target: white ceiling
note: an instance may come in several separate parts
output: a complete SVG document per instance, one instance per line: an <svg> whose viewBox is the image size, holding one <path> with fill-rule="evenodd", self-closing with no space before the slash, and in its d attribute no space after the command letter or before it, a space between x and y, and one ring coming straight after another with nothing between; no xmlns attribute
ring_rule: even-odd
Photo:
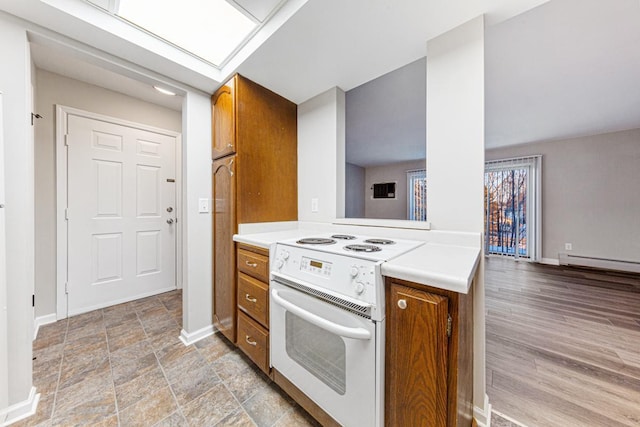
<svg viewBox="0 0 640 427"><path fill-rule="evenodd" d="M538 8L486 30L486 148L496 147L535 141L552 140L636 128L640 126L640 0L553 0Z"/></svg>
<svg viewBox="0 0 640 427"><path fill-rule="evenodd" d="M552 0L544 5L545 0L349 0L294 0L299 10L266 40L259 40L257 49L238 66L216 74L143 49L132 43L53 9L47 4L63 0L0 0L0 8L92 46L172 81L210 93L229 75L237 71L298 103L335 86L347 91L424 56L425 41L482 13L487 11L486 59L486 144L490 147L640 127L640 86L636 82L640 72L640 0ZM95 61L83 74L80 62L69 62L73 66L64 66L68 59L62 56L40 55L36 52L35 58L39 66L83 80L99 76ZM133 89L113 75L99 79L111 89L133 93ZM526 14L516 15L541 4Z"/></svg>
<svg viewBox="0 0 640 427"><path fill-rule="evenodd" d="M110 70L102 66L93 64L73 56L68 50L54 48L50 46L44 46L37 43L31 43L31 49L32 59L37 67L58 74L104 88L126 94L132 97L178 111L182 109L183 96L169 96L161 94L153 88L152 83L145 83Z"/></svg>

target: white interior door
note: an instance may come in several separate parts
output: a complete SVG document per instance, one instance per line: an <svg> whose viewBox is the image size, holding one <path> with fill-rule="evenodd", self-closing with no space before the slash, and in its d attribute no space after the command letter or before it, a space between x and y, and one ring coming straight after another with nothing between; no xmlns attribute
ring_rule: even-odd
<svg viewBox="0 0 640 427"><path fill-rule="evenodd" d="M71 315L170 290L176 288L175 266L176 262L176 238L175 137L100 120L69 114L67 123L68 163L68 314Z"/></svg>

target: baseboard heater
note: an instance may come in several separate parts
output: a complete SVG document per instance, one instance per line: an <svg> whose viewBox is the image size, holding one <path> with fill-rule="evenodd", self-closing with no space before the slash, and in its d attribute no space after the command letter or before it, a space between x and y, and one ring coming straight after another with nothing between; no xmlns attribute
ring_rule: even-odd
<svg viewBox="0 0 640 427"><path fill-rule="evenodd" d="M640 273L640 261L635 261L621 260L593 257L563 253L559 253L559 265L588 267L637 273Z"/></svg>

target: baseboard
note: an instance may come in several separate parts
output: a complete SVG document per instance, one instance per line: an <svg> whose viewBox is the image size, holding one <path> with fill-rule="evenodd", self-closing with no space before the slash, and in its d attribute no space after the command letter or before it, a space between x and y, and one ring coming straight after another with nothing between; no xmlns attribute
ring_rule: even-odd
<svg viewBox="0 0 640 427"><path fill-rule="evenodd" d="M636 273L640 273L640 263L633 261L610 259L564 253L559 253L559 259L560 265L564 265L581 267L585 267L608 270L620 271Z"/></svg>
<svg viewBox="0 0 640 427"><path fill-rule="evenodd" d="M537 261L541 264L543 264L550 265L559 266L560 264L558 259L550 258L542 258Z"/></svg>
<svg viewBox="0 0 640 427"><path fill-rule="evenodd" d="M190 333L183 329L182 330L179 338L183 342L185 346L188 346L211 335L213 335L214 331L213 325L209 325L194 332Z"/></svg>
<svg viewBox="0 0 640 427"><path fill-rule="evenodd" d="M40 397L40 393L36 393L36 388L32 386L29 395L26 400L10 406L4 410L0 410L0 418L5 418L4 422L0 425L7 426L35 414L36 412Z"/></svg>
<svg viewBox="0 0 640 427"><path fill-rule="evenodd" d="M474 418L478 427L490 427L491 421L491 405L489 402L488 396L485 393L484 400L484 409L474 405Z"/></svg>
<svg viewBox="0 0 640 427"><path fill-rule="evenodd" d="M527 426L512 418L500 412L493 410L492 412L504 419L519 427L527 427Z"/></svg>
<svg viewBox="0 0 640 427"><path fill-rule="evenodd" d="M37 337L39 330L40 327L49 324L54 323L57 321L57 317L56 313L46 315L37 317L34 320L34 334L33 339L34 341Z"/></svg>

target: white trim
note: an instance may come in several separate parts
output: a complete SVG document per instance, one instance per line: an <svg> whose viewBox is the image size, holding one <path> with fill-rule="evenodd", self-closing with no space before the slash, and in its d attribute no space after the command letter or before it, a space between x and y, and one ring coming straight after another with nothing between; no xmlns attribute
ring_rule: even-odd
<svg viewBox="0 0 640 427"><path fill-rule="evenodd" d="M488 395L484 394L484 409L474 405L473 416L476 421L478 427L490 427L491 423L491 413L492 409L491 405L489 401Z"/></svg>
<svg viewBox="0 0 640 427"><path fill-rule="evenodd" d="M175 253L176 257L175 276L177 289L182 289L183 287L182 273L183 265L182 261L183 257L182 250L183 252L183 225L185 218L179 216L182 212L182 187L183 177L182 173L183 169L182 160L182 135L180 134L176 137L175 150L175 196L176 204L175 208L176 220L176 251Z"/></svg>
<svg viewBox="0 0 640 427"><path fill-rule="evenodd" d="M541 258L537 261L541 264L550 265L559 266L560 264L558 259L550 258Z"/></svg>
<svg viewBox="0 0 640 427"><path fill-rule="evenodd" d="M74 115L90 119L103 121L119 125L156 133L175 138L176 142L175 146L176 154L175 158L176 214L181 212L182 202L182 168L181 159L182 141L180 133L147 125L57 104L56 109L56 207L57 241L56 256L57 260L56 305L57 319L62 319L74 314L78 314L110 305L133 300L132 298L86 308L81 311L70 313L65 288L68 272L68 230L65 212L67 205L67 172L68 166L65 142L67 132L68 115ZM177 224L176 243L176 273L175 282L177 290L182 287L181 275L177 275L182 271L182 258L178 256L182 253L183 243L181 238L184 218L180 218ZM136 296L140 298L176 289L172 288Z"/></svg>
<svg viewBox="0 0 640 427"><path fill-rule="evenodd" d="M183 343L186 346L192 345L196 342L201 340L215 333L213 325L209 325L194 332L190 333L183 329L182 330L179 338Z"/></svg>
<svg viewBox="0 0 640 427"><path fill-rule="evenodd" d="M514 424L520 427L527 427L526 425L502 413L494 410L492 412Z"/></svg>
<svg viewBox="0 0 640 427"><path fill-rule="evenodd" d="M37 337L39 330L40 327L46 325L54 323L57 321L57 317L56 313L52 313L50 314L36 317L34 321L34 335L33 339L34 341Z"/></svg>
<svg viewBox="0 0 640 427"><path fill-rule="evenodd" d="M35 414L36 412L40 397L40 393L36 393L36 388L32 386L28 398L23 401L10 406L3 410L0 410L0 418L7 416L1 426L7 426Z"/></svg>

